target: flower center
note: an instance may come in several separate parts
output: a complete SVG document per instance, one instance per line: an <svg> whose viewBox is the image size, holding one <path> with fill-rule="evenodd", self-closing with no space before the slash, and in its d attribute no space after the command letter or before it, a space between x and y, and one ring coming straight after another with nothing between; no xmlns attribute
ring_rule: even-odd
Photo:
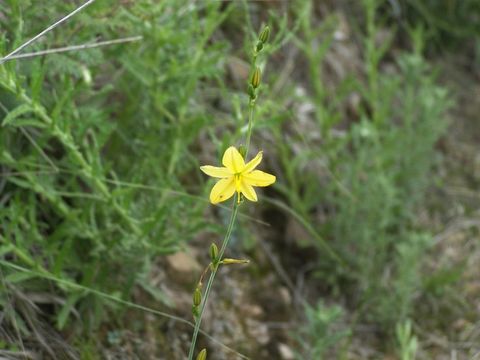
<svg viewBox="0 0 480 360"><path fill-rule="evenodd" d="M238 192L240 191L241 177L241 173L236 173L235 175L234 173L234 178L236 190Z"/></svg>

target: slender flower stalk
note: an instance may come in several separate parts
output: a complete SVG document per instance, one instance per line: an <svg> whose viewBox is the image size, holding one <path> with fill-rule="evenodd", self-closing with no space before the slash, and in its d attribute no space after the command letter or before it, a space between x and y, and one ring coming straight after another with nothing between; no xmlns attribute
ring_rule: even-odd
<svg viewBox="0 0 480 360"><path fill-rule="evenodd" d="M203 316L211 290L215 277L219 267L217 263L217 265L213 267L205 289L204 300L201 306L200 311L196 320L194 331L188 357L188 360L193 360L194 353L196 342L200 328L201 323ZM233 203L231 215L226 234L217 258L221 259L222 258L226 248L228 246L235 222L238 211L239 205L237 201L234 201Z"/></svg>
<svg viewBox="0 0 480 360"><path fill-rule="evenodd" d="M248 154L249 148L250 147L251 135L253 127L254 118L255 106L255 100L250 99L249 102L249 116L247 133L246 137L245 154L245 158Z"/></svg>
<svg viewBox="0 0 480 360"><path fill-rule="evenodd" d="M263 48L269 37L270 30L267 25L261 32L257 43L253 50L252 67L252 76L248 85L249 106L248 126L244 151L239 151L233 146L227 149L222 160L224 167L202 166L201 170L209 175L220 179L213 188L210 195L210 201L215 204L219 202L224 201L233 196L234 200L232 206L231 214L226 233L219 251L214 243L209 249L211 262L209 266L210 274L202 297L201 292L204 273L194 292L193 303L193 312L195 320L195 326L187 360L193 360L197 338L199 333L202 319L217 271L222 264L223 256L231 238L238 211L243 197L251 201L257 201L257 196L252 186L267 186L275 182L275 176L255 169L262 159L262 151L250 161L245 163L249 150L254 121L254 116L257 93L261 80L260 68L256 66L257 56ZM245 260L227 259L229 264L242 264L249 262ZM207 353L205 348L198 355L197 359L206 360Z"/></svg>

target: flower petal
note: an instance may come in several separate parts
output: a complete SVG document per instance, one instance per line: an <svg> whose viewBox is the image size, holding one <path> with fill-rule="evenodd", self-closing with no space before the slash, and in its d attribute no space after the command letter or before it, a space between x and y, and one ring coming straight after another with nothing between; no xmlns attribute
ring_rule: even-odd
<svg viewBox="0 0 480 360"><path fill-rule="evenodd" d="M223 167L216 167L208 165L204 166L201 166L200 169L206 174L212 177L219 178L226 178L232 176L232 174L227 168Z"/></svg>
<svg viewBox="0 0 480 360"><path fill-rule="evenodd" d="M225 167L229 169L232 173L239 173L244 169L245 165L244 159L235 147L231 146L225 152L223 156L222 162Z"/></svg>
<svg viewBox="0 0 480 360"><path fill-rule="evenodd" d="M257 196L255 191L253 187L249 184L243 181L242 181L240 186L242 194L249 200L255 202L257 201Z"/></svg>
<svg viewBox="0 0 480 360"><path fill-rule="evenodd" d="M251 172L242 176L244 182L248 183L250 185L254 186L263 187L268 186L272 184L276 181L276 177L275 176L259 170L255 170Z"/></svg>
<svg viewBox="0 0 480 360"><path fill-rule="evenodd" d="M235 185L233 176L231 177L219 180L213 187L210 194L210 200L212 204L216 204L220 202L224 201L232 197L235 191Z"/></svg>
<svg viewBox="0 0 480 360"><path fill-rule="evenodd" d="M248 173L254 170L262 160L262 156L263 152L261 150L253 159L246 164L243 170L243 173Z"/></svg>

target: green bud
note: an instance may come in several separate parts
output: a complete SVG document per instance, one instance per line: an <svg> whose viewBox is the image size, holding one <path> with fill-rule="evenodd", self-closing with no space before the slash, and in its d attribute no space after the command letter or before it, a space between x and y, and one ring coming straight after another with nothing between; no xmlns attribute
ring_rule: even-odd
<svg viewBox="0 0 480 360"><path fill-rule="evenodd" d="M250 261L246 259L239 259L225 258L221 263L225 265L240 264L248 264Z"/></svg>
<svg viewBox="0 0 480 360"><path fill-rule="evenodd" d="M90 86L92 83L92 76L90 71L86 66L82 66L81 68L83 79L85 83L85 84Z"/></svg>
<svg viewBox="0 0 480 360"><path fill-rule="evenodd" d="M218 254L218 248L216 244L214 243L212 243L210 247L210 256L212 263L216 263L217 262Z"/></svg>
<svg viewBox="0 0 480 360"><path fill-rule="evenodd" d="M248 87L247 91L249 96L251 99L255 99L256 97L255 90L251 84L249 84Z"/></svg>
<svg viewBox="0 0 480 360"><path fill-rule="evenodd" d="M259 41L264 44L265 43L268 41L270 33L270 28L267 26L265 26L259 36Z"/></svg>
<svg viewBox="0 0 480 360"><path fill-rule="evenodd" d="M257 66L252 76L251 80L251 84L254 89L258 88L259 84L260 86L261 74L259 66L258 68Z"/></svg>
<svg viewBox="0 0 480 360"><path fill-rule="evenodd" d="M193 297L193 303L196 307L200 305L202 300L202 294L200 288L197 287L194 292Z"/></svg>
<svg viewBox="0 0 480 360"><path fill-rule="evenodd" d="M260 41L258 41L256 45L255 51L258 53L259 52L263 49L263 43Z"/></svg>
<svg viewBox="0 0 480 360"><path fill-rule="evenodd" d="M192 305L192 314L195 320L198 318L199 314L199 310L198 306Z"/></svg>
<svg viewBox="0 0 480 360"><path fill-rule="evenodd" d="M207 358L207 351L206 349L202 349L198 355L196 359L197 360L206 360Z"/></svg>

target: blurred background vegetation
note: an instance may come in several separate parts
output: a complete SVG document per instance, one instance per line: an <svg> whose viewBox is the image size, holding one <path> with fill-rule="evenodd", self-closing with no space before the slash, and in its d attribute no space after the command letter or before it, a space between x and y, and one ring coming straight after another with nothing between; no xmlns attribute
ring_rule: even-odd
<svg viewBox="0 0 480 360"><path fill-rule="evenodd" d="M251 259L249 267L222 269L203 328L213 339L203 336L199 342L209 349L209 359L294 359L480 359L479 209L480 163L478 148L480 2L473 0L324 0L256 1L98 0L24 50L30 52L141 35L132 42L13 60L0 64L0 358L18 359L185 359L192 328L180 320L159 314L158 310L190 321L191 291L208 257L208 246L223 235L230 210L209 205L208 194L212 184L197 168L202 164L216 164L226 147L239 144L245 131L249 58L259 30L268 23L273 32L267 48L252 147L264 150L264 169L277 175L277 183L259 196L259 203L245 205L228 255ZM82 4L78 1L0 0L0 54L5 55Z"/></svg>

